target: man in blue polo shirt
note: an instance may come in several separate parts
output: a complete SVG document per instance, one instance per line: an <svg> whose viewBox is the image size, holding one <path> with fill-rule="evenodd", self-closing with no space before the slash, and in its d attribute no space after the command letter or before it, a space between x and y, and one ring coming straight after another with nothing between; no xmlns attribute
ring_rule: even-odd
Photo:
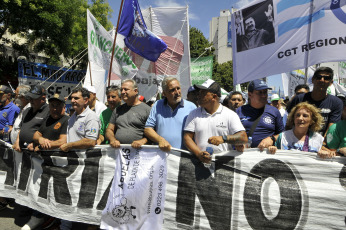
<svg viewBox="0 0 346 230"><path fill-rule="evenodd" d="M156 102L153 106L151 110L150 114L146 122L144 133L149 139L158 144L161 150L166 151L170 151L171 147L182 149L186 149L183 143L183 128L185 124L186 119L189 113L196 108L195 104L181 98L181 89L179 81L175 78L171 77L166 77L162 82L163 96L164 94L165 98Z"/></svg>
<svg viewBox="0 0 346 230"><path fill-rule="evenodd" d="M7 123L10 126L9 133L12 129L14 122L20 111L20 108L17 106L11 101L12 97L12 90L8 87L4 85L1 85L0 88L0 128L1 138L3 135L3 130Z"/></svg>
<svg viewBox="0 0 346 230"><path fill-rule="evenodd" d="M270 89L264 81L259 79L250 82L248 88L248 92L249 104L239 107L236 111L243 125L246 130L248 137L252 137L252 142L251 147L253 148L257 147L261 150L270 146L274 145L276 140L278 136L284 129L282 117L278 109L275 107L267 105L268 95L268 89ZM250 131L253 126L254 131L251 135ZM258 121L257 125L256 125L255 121Z"/></svg>

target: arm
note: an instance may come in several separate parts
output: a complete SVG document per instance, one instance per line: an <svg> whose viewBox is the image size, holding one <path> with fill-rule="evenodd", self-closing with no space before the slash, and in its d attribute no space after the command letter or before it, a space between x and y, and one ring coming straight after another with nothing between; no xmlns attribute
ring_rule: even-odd
<svg viewBox="0 0 346 230"><path fill-rule="evenodd" d="M184 138L185 146L198 158L201 162L208 163L211 161L211 157L209 153L205 151L201 151L197 145L195 143L193 139L194 137L194 132L190 132L186 131L184 133Z"/></svg>
<svg viewBox="0 0 346 230"><path fill-rule="evenodd" d="M148 140L145 136L144 138L137 140L133 141L131 145L131 147L138 149L143 145L147 143L148 141Z"/></svg>
<svg viewBox="0 0 346 230"><path fill-rule="evenodd" d="M231 135L227 135L226 142L227 143L235 145L238 145L247 143L248 140L247 135L245 131L241 131ZM212 144L217 145L224 143L223 137L221 136L213 136L208 139L208 143Z"/></svg>
<svg viewBox="0 0 346 230"><path fill-rule="evenodd" d="M65 152L67 152L71 149L85 149L94 147L96 144L96 140L93 140L88 138L84 138L80 140L75 142L66 143L60 146L60 149Z"/></svg>
<svg viewBox="0 0 346 230"><path fill-rule="evenodd" d="M115 148L119 148L120 147L120 143L117 139L116 141L115 134L116 126L114 124L110 123L109 124L106 130L106 138L108 139L111 146L111 147Z"/></svg>
<svg viewBox="0 0 346 230"><path fill-rule="evenodd" d="M105 137L103 135L99 134L99 136L97 140L97 143L95 144L100 145L103 141L104 143Z"/></svg>
<svg viewBox="0 0 346 230"><path fill-rule="evenodd" d="M168 141L167 141L162 137L158 135L154 129L150 127L146 127L144 130L144 132L145 136L149 138L151 140L156 143L158 143L160 149L165 152L169 152L171 150L171 146Z"/></svg>
<svg viewBox="0 0 346 230"><path fill-rule="evenodd" d="M21 149L19 144L19 140L20 130L19 130L15 143L12 147L13 147L13 149L19 152L21 152Z"/></svg>
<svg viewBox="0 0 346 230"><path fill-rule="evenodd" d="M263 152L264 148L269 148L267 147L273 146L275 145L275 141L276 141L279 135L280 134L275 134L277 135L270 136L265 138L259 143L258 148L259 148L261 152L262 150Z"/></svg>

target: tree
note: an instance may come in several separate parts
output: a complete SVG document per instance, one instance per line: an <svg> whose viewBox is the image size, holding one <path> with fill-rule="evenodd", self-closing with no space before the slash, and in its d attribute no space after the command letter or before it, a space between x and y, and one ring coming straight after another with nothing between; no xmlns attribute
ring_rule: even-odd
<svg viewBox="0 0 346 230"><path fill-rule="evenodd" d="M212 43L209 43L209 42L204 36L202 32L198 29L194 27L190 27L189 31L190 43L190 57L192 58L196 58L200 56L206 49L207 48L212 46ZM215 49L213 47L210 49L201 56L203 57L213 55L213 53Z"/></svg>
<svg viewBox="0 0 346 230"><path fill-rule="evenodd" d="M13 47L20 52L19 55L26 55L30 50L36 52L44 52L49 58L48 64L57 64L62 56L68 62L76 55L87 47L87 30L86 9L89 8L94 15L107 29L111 29L110 16L112 11L107 1L103 0L92 0L89 6L87 0L3 0L0 4L0 25L2 25L0 29L0 39L2 39L5 32L18 35L26 39L26 43L20 45L17 41L11 40L5 40Z"/></svg>
<svg viewBox="0 0 346 230"><path fill-rule="evenodd" d="M220 64L216 62L214 62L213 71L213 80L214 80L220 84L220 86L228 92L233 90L233 65L232 61L230 61Z"/></svg>

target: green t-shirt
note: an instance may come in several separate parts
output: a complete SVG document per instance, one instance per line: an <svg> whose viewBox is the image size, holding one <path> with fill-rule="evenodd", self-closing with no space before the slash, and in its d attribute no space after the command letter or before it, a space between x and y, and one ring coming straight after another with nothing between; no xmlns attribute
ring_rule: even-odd
<svg viewBox="0 0 346 230"><path fill-rule="evenodd" d="M342 120L332 125L328 130L326 138L328 148L333 149L339 149L345 147L346 147L346 120Z"/></svg>
<svg viewBox="0 0 346 230"><path fill-rule="evenodd" d="M105 137L105 133L109 123L109 121L111 117L113 111L109 108L107 108L107 109L103 111L100 115L101 126L100 133L102 135ZM108 140L104 139L106 140L102 143L100 144L109 144Z"/></svg>

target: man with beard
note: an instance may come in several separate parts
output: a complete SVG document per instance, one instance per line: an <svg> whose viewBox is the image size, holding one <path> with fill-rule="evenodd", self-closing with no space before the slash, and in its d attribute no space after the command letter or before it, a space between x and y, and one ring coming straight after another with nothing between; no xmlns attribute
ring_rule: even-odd
<svg viewBox="0 0 346 230"><path fill-rule="evenodd" d="M109 123L112 113L116 107L117 108L121 103L121 92L119 87L114 85L110 85L112 86L107 87L106 91L108 106L108 108L102 112L100 116L101 126L100 133L99 137L97 141L97 145L99 145L104 142L106 143L104 144L108 144L108 140L105 140L105 135L106 129Z"/></svg>
<svg viewBox="0 0 346 230"><path fill-rule="evenodd" d="M147 139L144 135L144 130L145 124L150 112L150 107L144 103L139 100L138 95L138 89L137 85L135 81L131 79L126 79L122 81L121 88L121 95L122 99L125 103L115 109L112 114L109 124L106 130L106 137L109 141L111 147L115 148L119 148L121 144L130 144L134 148L139 148L143 145L147 143Z"/></svg>
<svg viewBox="0 0 346 230"><path fill-rule="evenodd" d="M270 146L274 145L276 140L278 136L284 129L282 117L278 109L272 106L267 105L268 93L268 89L270 89L264 81L259 79L250 82L248 88L248 96L249 102L248 104L238 108L236 111L240 119L246 130L247 136L252 138L251 148L257 147L261 150Z"/></svg>
<svg viewBox="0 0 346 230"><path fill-rule="evenodd" d="M313 88L312 92L296 95L292 100L286 109L289 114L292 108L301 102L305 101L309 103L314 105L321 110L321 114L324 120L324 124L320 132L324 136L329 127L333 124L341 120L341 117L343 109L343 103L340 99L335 96L327 94L328 87L332 84L333 80L333 70L328 67L319 67L315 72L312 78Z"/></svg>
<svg viewBox="0 0 346 230"><path fill-rule="evenodd" d="M20 111L20 108L17 106L11 101L12 97L12 90L8 87L4 85L1 85L0 88L0 116L0 133L3 138L4 130L5 126L8 125L9 127L9 131L7 132L11 132L14 122ZM8 143L11 140L7 140Z"/></svg>
<svg viewBox="0 0 346 230"><path fill-rule="evenodd" d="M171 147L182 149L184 149L183 138L183 128L185 124L185 121L189 113L196 108L195 104L189 101L185 100L181 98L181 89L179 81L173 77L166 77L162 82L163 95L165 98L158 101L154 104L152 108L148 119L145 126L144 132L147 137L154 142L157 143L162 151L170 151Z"/></svg>

